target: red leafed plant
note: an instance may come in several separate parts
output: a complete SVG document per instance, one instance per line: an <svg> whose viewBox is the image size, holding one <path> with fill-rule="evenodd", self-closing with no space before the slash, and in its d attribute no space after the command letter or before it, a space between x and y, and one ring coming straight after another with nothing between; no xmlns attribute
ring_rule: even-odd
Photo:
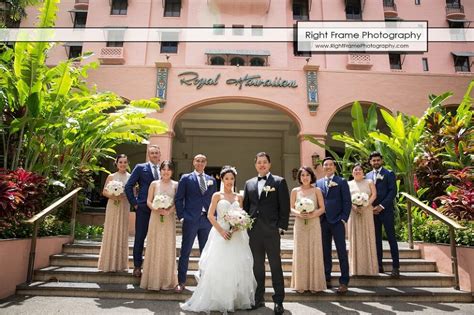
<svg viewBox="0 0 474 315"><path fill-rule="evenodd" d="M23 195L21 195L18 189L14 183L5 179L3 174L0 174L0 217L4 217L12 210L16 210L18 206L23 200Z"/></svg>
<svg viewBox="0 0 474 315"><path fill-rule="evenodd" d="M23 224L25 220L31 217L42 209L44 199L46 194L47 182L45 178L36 174L20 168L14 171L9 171L4 169L0 169L0 238L21 237L27 237L31 226Z"/></svg>
<svg viewBox="0 0 474 315"><path fill-rule="evenodd" d="M447 176L455 181L457 183L446 188L447 194L440 196L435 199L441 201L441 206L437 209L441 212L457 220L474 220L474 187L473 183L474 177L474 167L466 167L461 170L450 170Z"/></svg>

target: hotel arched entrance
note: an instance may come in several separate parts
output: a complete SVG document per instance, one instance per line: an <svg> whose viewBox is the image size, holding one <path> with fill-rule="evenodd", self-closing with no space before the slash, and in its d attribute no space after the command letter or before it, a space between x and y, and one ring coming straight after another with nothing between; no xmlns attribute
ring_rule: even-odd
<svg viewBox="0 0 474 315"><path fill-rule="evenodd" d="M246 102L231 101L227 102L218 102L203 106L193 106L180 115L173 126L174 136L172 142L172 158L176 165L176 175L192 171L192 159L195 154L202 153L208 157L208 166L207 170L209 173L218 172L223 165L234 165L238 171L237 190L242 189L246 179L256 176L253 159L256 153L260 151L268 152L272 159L272 173L286 177L289 187L296 187L296 182L292 177L292 170L300 166L300 143L298 139L299 129L294 120L287 114L282 111L270 107Z"/></svg>

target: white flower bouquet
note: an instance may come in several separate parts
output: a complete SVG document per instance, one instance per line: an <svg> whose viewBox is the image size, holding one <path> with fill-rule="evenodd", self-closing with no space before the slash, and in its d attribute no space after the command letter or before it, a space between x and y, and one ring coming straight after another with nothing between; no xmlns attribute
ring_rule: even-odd
<svg viewBox="0 0 474 315"><path fill-rule="evenodd" d="M169 195L165 194L156 194L153 200L153 208L156 209L160 208L167 209L171 207L174 203L174 200ZM160 215L160 222L164 223L164 216L162 215Z"/></svg>
<svg viewBox="0 0 474 315"><path fill-rule="evenodd" d="M313 201L309 198L304 197L299 199L295 202L295 210L301 214L304 213L309 213L314 211L315 209L315 205ZM307 219L305 219L304 222L305 225L307 225Z"/></svg>
<svg viewBox="0 0 474 315"><path fill-rule="evenodd" d="M253 223L254 223L254 219L249 216L249 214L242 209L240 208L234 208L230 210L224 215L224 221L229 223L229 224L233 229L242 230L246 230L252 227Z"/></svg>
<svg viewBox="0 0 474 315"><path fill-rule="evenodd" d="M114 196L119 196L124 193L124 186L122 182L120 181L113 180L109 182L108 183L105 188L106 192ZM120 200L114 200L114 204L118 206L120 204Z"/></svg>
<svg viewBox="0 0 474 315"><path fill-rule="evenodd" d="M352 203L353 204L358 207L367 206L368 206L368 202L369 198L367 194L362 192L360 193L355 193L351 195L351 199Z"/></svg>

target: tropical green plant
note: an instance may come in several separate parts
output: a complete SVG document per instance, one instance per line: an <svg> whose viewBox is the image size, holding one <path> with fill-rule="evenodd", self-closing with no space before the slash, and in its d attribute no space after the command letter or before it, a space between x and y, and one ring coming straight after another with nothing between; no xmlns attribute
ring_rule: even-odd
<svg viewBox="0 0 474 315"><path fill-rule="evenodd" d="M352 133L345 132L343 133L335 132L331 134L332 139L343 142L345 146L344 156L340 157L337 153L333 151L326 145L322 143L313 137L307 135L305 139L327 150L338 162L341 167L342 176L349 177L352 171L352 165L356 162L362 163L366 169L370 167L368 164L368 158L371 152L378 151L384 156L384 160L390 169L394 169L394 163L393 154L387 149L385 145L368 136L370 132L377 131L378 120L376 104L372 104L368 109L366 117L360 103L356 100L351 107L352 127Z"/></svg>
<svg viewBox="0 0 474 315"><path fill-rule="evenodd" d="M158 99L132 101L127 105L122 98L111 92L99 92L88 87L85 81L88 70L98 67L96 62L77 67L75 61L83 60L86 56L62 62L51 68L45 64L47 54L52 45L46 42L16 42L13 50L6 48L0 55L0 110L3 114L0 118L0 141L3 145L3 167L7 169L15 169L21 166L48 178L61 180L68 188L91 183L90 175L94 172L107 171L101 167L101 162L115 153L114 148L118 144L127 142L140 143L146 140L150 134L159 134L167 131L167 124L146 115L159 109ZM41 10L37 27L54 27L58 0L45 0Z"/></svg>
<svg viewBox="0 0 474 315"><path fill-rule="evenodd" d="M8 0L0 2L0 27L16 27L19 23L21 19L26 16L26 10L25 12L26 7L30 6L35 5L41 2L41 0Z"/></svg>

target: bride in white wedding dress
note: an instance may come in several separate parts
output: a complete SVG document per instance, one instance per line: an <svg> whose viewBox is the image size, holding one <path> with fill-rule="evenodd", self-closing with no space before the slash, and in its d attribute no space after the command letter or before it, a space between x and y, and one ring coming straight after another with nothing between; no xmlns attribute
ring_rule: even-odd
<svg viewBox="0 0 474 315"><path fill-rule="evenodd" d="M197 288L190 299L180 306L184 311L202 312L219 311L225 314L240 309L250 309L255 302L254 297L257 284L253 272L253 257L249 245L249 238L246 230L231 231L230 225L224 221L224 215L233 208L242 208L242 197L232 191L237 173L234 167L224 166L220 174L221 182L224 189L214 194L209 208L208 217L213 226L210 233L199 262L200 278ZM217 220L214 216L217 211Z"/></svg>

